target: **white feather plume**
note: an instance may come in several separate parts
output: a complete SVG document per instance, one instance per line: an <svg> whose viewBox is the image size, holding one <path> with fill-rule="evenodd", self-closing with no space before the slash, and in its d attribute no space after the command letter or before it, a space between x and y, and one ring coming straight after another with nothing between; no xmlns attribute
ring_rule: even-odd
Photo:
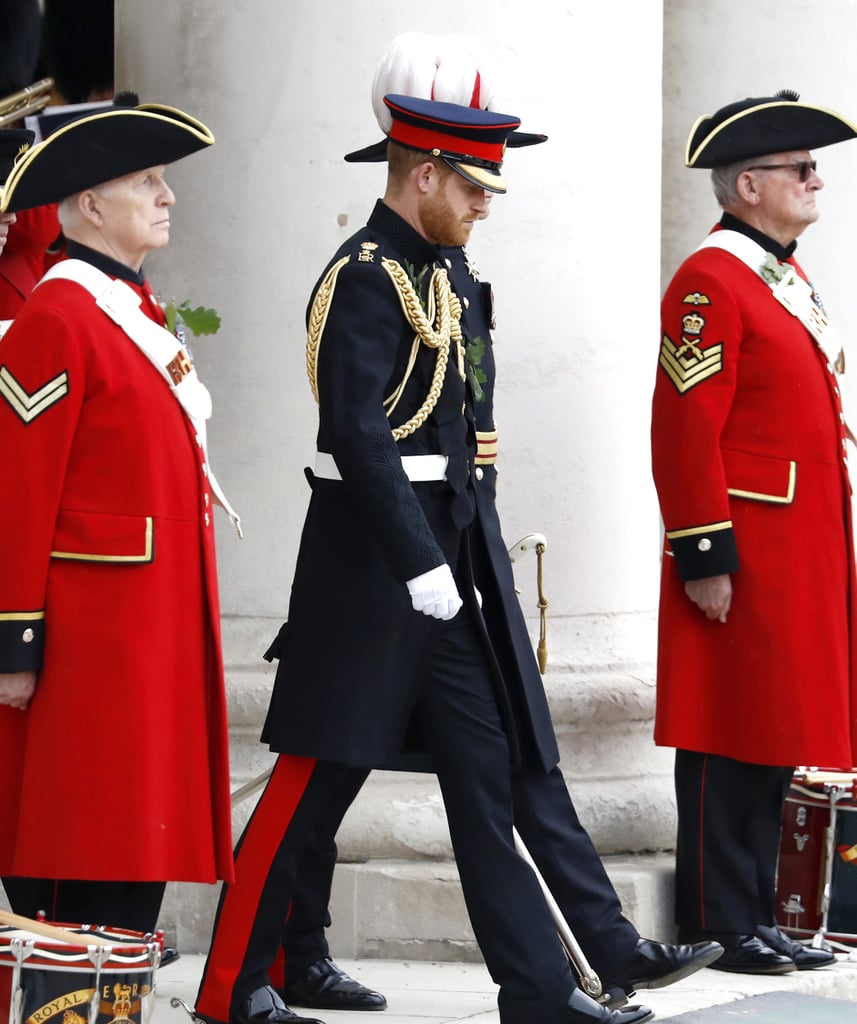
<svg viewBox="0 0 857 1024"><path fill-rule="evenodd" d="M393 125L390 113L382 100L386 94L395 94L490 109L498 93L499 72L496 59L487 43L478 38L459 33L435 36L417 32L409 32L396 37L382 58L374 76L372 88L372 105L379 126L386 136Z"/></svg>

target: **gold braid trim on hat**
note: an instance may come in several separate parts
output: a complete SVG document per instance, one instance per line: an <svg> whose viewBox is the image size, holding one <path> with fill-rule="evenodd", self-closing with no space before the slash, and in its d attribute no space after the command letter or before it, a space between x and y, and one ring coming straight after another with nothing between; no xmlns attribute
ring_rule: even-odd
<svg viewBox="0 0 857 1024"><path fill-rule="evenodd" d="M451 287L445 269L435 268L429 284L427 304L424 310L419 297L405 270L397 262L382 257L382 265L393 283L407 321L416 333L404 377L391 395L383 402L388 418L400 399L415 364L419 343L437 349L437 359L429 391L419 410L407 422L392 430L394 441L411 435L424 423L435 407L442 389L448 361L451 342L455 342L459 374L465 379L463 346L460 324L461 304ZM338 274L350 257L344 257L332 266L319 286L310 309L307 339L306 363L313 397L318 403L317 364L322 334L326 323Z"/></svg>

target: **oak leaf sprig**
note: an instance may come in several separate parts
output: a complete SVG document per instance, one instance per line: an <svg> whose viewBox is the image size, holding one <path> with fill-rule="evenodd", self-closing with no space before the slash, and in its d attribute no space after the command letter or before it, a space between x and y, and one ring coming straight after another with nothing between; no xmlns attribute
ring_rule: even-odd
<svg viewBox="0 0 857 1024"><path fill-rule="evenodd" d="M194 307L188 299L177 304L174 298L163 306L167 329L174 334L186 328L195 336L216 334L221 325L221 319L218 313L213 309L200 306Z"/></svg>

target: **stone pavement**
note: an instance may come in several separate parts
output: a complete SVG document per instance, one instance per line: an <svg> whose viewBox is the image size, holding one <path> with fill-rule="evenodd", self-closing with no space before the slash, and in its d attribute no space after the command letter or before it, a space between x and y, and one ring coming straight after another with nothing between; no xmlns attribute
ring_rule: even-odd
<svg viewBox="0 0 857 1024"><path fill-rule="evenodd" d="M494 985L482 964L438 962L340 959L341 966L364 983L385 993L389 1009L380 1013L305 1011L308 1016L316 1014L328 1024L499 1024ZM843 1022L857 1019L857 953L842 954L838 963L830 967L771 978L730 974L707 969L668 988L641 993L633 1000L652 1007L659 1022L680 1016L681 1024L706 1024L715 1016L706 1009L731 1004L733 1013L740 1005L736 1001L773 992L851 1001L855 1012ZM180 960L158 971L156 1007L152 1024L190 1024L184 1010L170 1006L174 997L193 1004L204 960L200 955L183 955ZM833 1018L820 1014L815 1022L812 1012L795 1000L794 1024L821 1024ZM808 1006L814 1006L815 1000L806 1000Z"/></svg>

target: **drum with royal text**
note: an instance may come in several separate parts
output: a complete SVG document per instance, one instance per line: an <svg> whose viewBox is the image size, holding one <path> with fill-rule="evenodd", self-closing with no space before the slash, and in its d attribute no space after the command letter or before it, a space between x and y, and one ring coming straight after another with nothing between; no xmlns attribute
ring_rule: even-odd
<svg viewBox="0 0 857 1024"><path fill-rule="evenodd" d="M0 1024L149 1024L154 1006L154 973L160 958L161 944L154 937L116 928L64 925L66 929L80 934L80 945L75 945L13 927L0 927ZM87 944L87 933L105 940L107 944Z"/></svg>

